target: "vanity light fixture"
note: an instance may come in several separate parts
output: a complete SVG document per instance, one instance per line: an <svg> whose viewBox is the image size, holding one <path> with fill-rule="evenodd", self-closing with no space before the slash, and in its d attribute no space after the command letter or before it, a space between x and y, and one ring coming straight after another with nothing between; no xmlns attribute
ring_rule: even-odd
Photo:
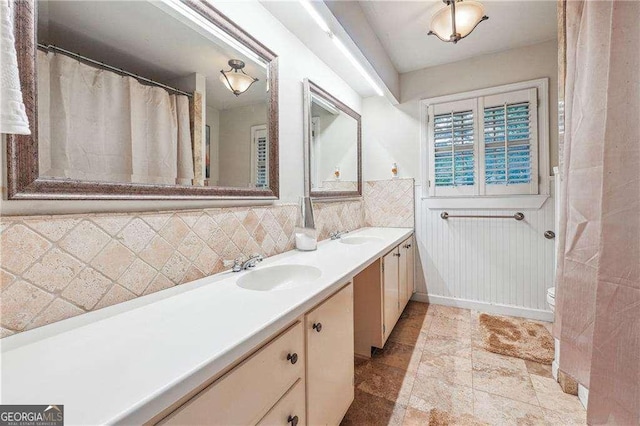
<svg viewBox="0 0 640 426"><path fill-rule="evenodd" d="M326 22L313 6L311 0L299 0L299 2L320 28L324 32L329 36L338 48L349 60L371 86L379 97L385 94L380 87L371 76L364 68L358 60L342 42L330 29Z"/></svg>
<svg viewBox="0 0 640 426"><path fill-rule="evenodd" d="M489 19L485 14L483 5L480 2L472 0L442 0L446 4L435 11L432 16L430 28L428 35L434 35L442 41L456 43L460 40L466 37L483 21Z"/></svg>
<svg viewBox="0 0 640 426"><path fill-rule="evenodd" d="M258 79L250 76L243 71L245 64L243 61L236 59L230 59L227 64L231 67L228 71L221 70L220 80L236 97L248 90L251 85L259 80Z"/></svg>

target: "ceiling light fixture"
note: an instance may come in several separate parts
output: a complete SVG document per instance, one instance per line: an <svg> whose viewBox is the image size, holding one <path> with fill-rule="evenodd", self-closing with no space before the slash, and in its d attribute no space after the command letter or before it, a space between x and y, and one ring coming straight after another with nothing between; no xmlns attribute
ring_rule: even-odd
<svg viewBox="0 0 640 426"><path fill-rule="evenodd" d="M434 35L442 41L456 43L460 40L466 37L483 21L488 19L488 16L484 15L485 11L483 6L480 2L471 0L442 0L446 4L434 12L431 21L430 30L428 35Z"/></svg>
<svg viewBox="0 0 640 426"><path fill-rule="evenodd" d="M236 97L248 90L251 85L259 80L258 79L250 76L243 71L245 64L243 61L236 59L230 59L227 64L231 67L228 71L221 70L220 80Z"/></svg>
<svg viewBox="0 0 640 426"><path fill-rule="evenodd" d="M339 49L348 59L375 91L378 96L383 96L384 92L371 76L364 68L360 62L331 30L326 22L312 5L310 0L299 0L300 3L321 29L324 32L330 37Z"/></svg>

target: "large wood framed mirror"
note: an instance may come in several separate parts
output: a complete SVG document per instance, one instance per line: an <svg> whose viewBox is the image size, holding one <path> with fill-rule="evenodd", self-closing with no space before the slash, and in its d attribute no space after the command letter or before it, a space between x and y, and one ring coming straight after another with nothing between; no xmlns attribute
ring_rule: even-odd
<svg viewBox="0 0 640 426"><path fill-rule="evenodd" d="M227 18L205 0L78 1L68 0L14 0L12 4L21 83L32 132L30 136L8 135L8 199L152 199L233 198L278 199L278 58L274 53Z"/></svg>
<svg viewBox="0 0 640 426"><path fill-rule="evenodd" d="M318 85L305 78L304 85L304 130L305 176L305 194L316 199L335 199L361 197L362 193L361 138L361 119L360 115Z"/></svg>

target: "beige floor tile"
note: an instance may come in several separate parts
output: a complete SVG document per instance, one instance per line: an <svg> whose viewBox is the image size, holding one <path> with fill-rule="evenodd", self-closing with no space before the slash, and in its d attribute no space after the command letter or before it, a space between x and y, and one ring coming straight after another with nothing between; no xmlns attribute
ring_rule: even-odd
<svg viewBox="0 0 640 426"><path fill-rule="evenodd" d="M436 409L434 409L429 412L424 412L411 407L407 407L403 422L403 426L445 425L468 426L480 426L487 425L487 423L482 422L473 416L468 414L464 414L459 416L454 416L449 413Z"/></svg>
<svg viewBox="0 0 640 426"><path fill-rule="evenodd" d="M354 402L347 412L341 423L344 426L361 426L365 425L370 426L398 426L402 424L402 420L405 412L405 407L388 400L356 389Z"/></svg>
<svg viewBox="0 0 640 426"><path fill-rule="evenodd" d="M453 385L435 378L419 375L417 375L409 401L409 406L425 412L429 412L433 409L437 409L455 416L466 414L473 415L473 393L472 388L458 385Z"/></svg>
<svg viewBox="0 0 640 426"><path fill-rule="evenodd" d="M400 343L414 347L421 350L424 346L426 338L426 334L419 328L415 327L410 323L400 320L396 325L390 335L388 341Z"/></svg>
<svg viewBox="0 0 640 426"><path fill-rule="evenodd" d="M471 319L471 311L467 309L446 306L440 305L434 305L433 308L428 312L435 317L445 318L470 323Z"/></svg>
<svg viewBox="0 0 640 426"><path fill-rule="evenodd" d="M586 410L582 410L582 412L569 413L559 412L543 408L543 412L546 420L548 424L556 426L587 426Z"/></svg>
<svg viewBox="0 0 640 426"><path fill-rule="evenodd" d="M531 380L536 394L541 406L544 408L569 415L580 414L585 411L577 396L564 393L557 382L553 378L549 378L532 375Z"/></svg>
<svg viewBox="0 0 640 426"><path fill-rule="evenodd" d="M426 315L427 313L434 305L430 305L426 303L414 301L409 301L406 307L405 308L405 312L409 311L409 312L422 314Z"/></svg>
<svg viewBox="0 0 640 426"><path fill-rule="evenodd" d="M543 364L533 361L525 360L525 364L528 371L530 375L536 375L549 378L553 378L552 373L551 365Z"/></svg>
<svg viewBox="0 0 640 426"><path fill-rule="evenodd" d="M362 391L388 400L403 405L407 404L415 378L414 374L408 372L404 370L386 365L375 361L371 361L359 371L358 377L356 379L356 388Z"/></svg>
<svg viewBox="0 0 640 426"><path fill-rule="evenodd" d="M427 332L428 336L437 336L458 339L471 342L471 327L470 322L439 316L435 316L432 321Z"/></svg>
<svg viewBox="0 0 640 426"><path fill-rule="evenodd" d="M546 420L539 407L485 392L474 390L474 415L479 419L493 425L538 425L545 424Z"/></svg>
<svg viewBox="0 0 640 426"><path fill-rule="evenodd" d="M427 331L433 318L433 317L425 313L416 312L408 309L408 306L403 312L400 317L399 322L401 321L407 325L420 329L423 331Z"/></svg>
<svg viewBox="0 0 640 426"><path fill-rule="evenodd" d="M471 346L469 342L441 337L427 337L425 345L418 369L419 376L436 378L449 383L472 387L472 367Z"/></svg>
<svg viewBox="0 0 640 426"><path fill-rule="evenodd" d="M472 349L471 343L465 339L459 339L442 336L429 336L427 333L423 354L435 356L441 356L445 355L463 357L471 359Z"/></svg>
<svg viewBox="0 0 640 426"><path fill-rule="evenodd" d="M394 367L412 372L416 372L422 355L422 351L416 347L393 341L388 341L385 345L383 349L375 349L372 356L375 361Z"/></svg>
<svg viewBox="0 0 640 426"><path fill-rule="evenodd" d="M474 390L480 390L534 405L538 405L538 401L528 373L524 361L520 359L500 355L481 350L474 349L473 354L473 384Z"/></svg>

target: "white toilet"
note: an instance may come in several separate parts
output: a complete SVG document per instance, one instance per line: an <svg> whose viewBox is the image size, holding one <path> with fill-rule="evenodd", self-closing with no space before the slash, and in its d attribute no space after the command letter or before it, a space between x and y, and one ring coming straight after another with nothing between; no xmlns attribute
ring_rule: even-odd
<svg viewBox="0 0 640 426"><path fill-rule="evenodd" d="M555 287L552 287L547 289L547 294L546 299L549 306L552 312L556 311L555 310Z"/></svg>

